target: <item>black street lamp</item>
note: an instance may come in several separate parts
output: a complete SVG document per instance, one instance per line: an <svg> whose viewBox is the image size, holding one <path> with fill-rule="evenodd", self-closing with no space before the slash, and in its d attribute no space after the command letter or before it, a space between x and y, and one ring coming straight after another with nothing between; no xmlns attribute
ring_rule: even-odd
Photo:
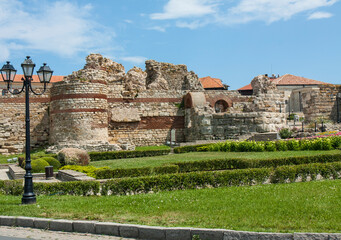
<svg viewBox="0 0 341 240"><path fill-rule="evenodd" d="M33 191L33 181L30 153L30 124L29 101L29 91L36 95L41 95L45 93L47 84L50 82L53 72L45 63L37 72L40 82L44 84L44 88L42 92L38 93L34 91L32 85L31 86L33 72L35 65L28 55L27 57L21 65L24 74L24 78L22 78L23 84L22 89L18 92L12 92L12 83L14 80L17 70L11 65L9 61L4 65L0 71L3 79L7 84L7 91L15 95L25 92L25 107L26 137L25 164L25 170L26 170L24 186L24 193L22 199L22 204L31 204L36 203L36 197Z"/></svg>

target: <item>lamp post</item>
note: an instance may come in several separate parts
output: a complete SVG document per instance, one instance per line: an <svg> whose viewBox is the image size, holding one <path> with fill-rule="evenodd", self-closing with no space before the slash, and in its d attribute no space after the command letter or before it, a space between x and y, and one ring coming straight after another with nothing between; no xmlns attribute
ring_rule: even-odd
<svg viewBox="0 0 341 240"><path fill-rule="evenodd" d="M280 113L282 113L282 102L278 101L276 101L276 105L279 105L280 109Z"/></svg>
<svg viewBox="0 0 341 240"><path fill-rule="evenodd" d="M33 72L35 65L28 55L27 57L21 65L24 74L24 78L20 79L24 82L21 90L17 92L12 92L12 84L14 80L17 70L11 65L9 61L4 65L0 71L3 79L7 85L7 91L15 95L25 92L25 111L26 133L26 138L25 161L25 167L26 173L24 177L24 193L22 199L22 204L31 204L36 203L36 197L33 191L33 181L30 153L30 124L29 101L29 94L30 90L34 95L41 95L45 93L47 84L50 82L52 75L53 71L44 63L37 72L40 82L44 84L44 88L42 92L38 93L34 91L32 85L31 86Z"/></svg>

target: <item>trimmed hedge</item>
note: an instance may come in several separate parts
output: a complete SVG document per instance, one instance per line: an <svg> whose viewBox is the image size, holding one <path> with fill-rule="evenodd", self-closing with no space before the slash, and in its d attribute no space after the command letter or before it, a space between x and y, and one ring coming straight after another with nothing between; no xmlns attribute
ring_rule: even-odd
<svg viewBox="0 0 341 240"><path fill-rule="evenodd" d="M261 160L253 159L222 159L206 160L186 162L179 162L168 165L153 168L149 167L125 169L97 169L93 167L93 174L91 175L86 171L80 169L70 168L66 168L86 173L90 176L99 179L107 179L129 177L138 177L156 175L164 174L203 171L229 170L231 169L264 168L276 167L286 165L295 165L311 163L341 162L341 154L337 153L334 154L330 154L310 156L293 157L269 159L259 159Z"/></svg>
<svg viewBox="0 0 341 240"><path fill-rule="evenodd" d="M145 150L125 151L118 151L98 152L89 152L90 157L91 161L95 161L108 160L115 159L130 158L147 157L156 156L167 155L170 153L170 149L163 149L161 150Z"/></svg>
<svg viewBox="0 0 341 240"><path fill-rule="evenodd" d="M101 195L120 195L166 191L184 189L192 189L210 187L235 186L244 185L260 184L270 177L272 170L264 168L262 169L245 169L229 171L205 172L198 172L177 174L173 174L154 176L134 178L125 178L106 181L102 186Z"/></svg>
<svg viewBox="0 0 341 240"><path fill-rule="evenodd" d="M341 145L341 136L332 136L330 137L324 137L309 139L292 139L288 140L268 141L261 141L257 142L253 141L230 141L206 144L187 146L180 147L174 148L174 153L181 153L201 151L211 151L234 152L248 152L281 151L285 151L314 150L330 150L339 148Z"/></svg>
<svg viewBox="0 0 341 240"><path fill-rule="evenodd" d="M139 168L119 169L101 169L95 170L94 174L96 179L109 179L114 178L133 177L137 177L155 175L163 174L176 173L179 171L179 167L176 165L165 165L167 166L155 167L156 168L148 167Z"/></svg>
<svg viewBox="0 0 341 240"><path fill-rule="evenodd" d="M23 180L19 179L21 180L0 180L0 192L1 194L10 195L19 195L23 194Z"/></svg>
<svg viewBox="0 0 341 240"><path fill-rule="evenodd" d="M294 182L298 177L302 177L302 181L306 181L309 175L313 181L319 173L325 179L336 179L340 178L341 166L341 162L333 162L331 163L317 163L288 166L283 166L276 168L263 168L228 170L223 171L205 172L194 172L132 178L125 178L109 180L101 184L96 181L80 181L52 183L35 183L34 187L36 195L54 195L58 194L81 195L85 196L92 195L97 195L100 191L102 195L120 195L144 193L185 189L192 189L212 187L235 186L261 184L270 180L271 183L277 183ZM0 181L0 192L5 194L18 195L22 194L23 190L23 182L16 180L10 180L8 181Z"/></svg>
<svg viewBox="0 0 341 240"><path fill-rule="evenodd" d="M302 181L307 181L307 178L309 175L312 180L316 180L317 174L320 174L323 178L327 179L331 178L333 179L337 179L341 177L340 173L341 169L341 162L333 162L331 163L319 163L307 164L292 166L282 166L275 169L271 177L271 183L277 183L294 182L298 177L302 177Z"/></svg>
<svg viewBox="0 0 341 240"><path fill-rule="evenodd" d="M173 153L181 153L194 152L201 151L201 150L197 148L205 147L210 145L212 144L200 144L198 145L194 145L178 147L175 147L173 151L175 152Z"/></svg>
<svg viewBox="0 0 341 240"><path fill-rule="evenodd" d="M100 183L96 181L73 181L72 182L68 182L46 183L35 183L34 186L34 192L38 195L58 195L56 194L63 195L81 195L83 196L96 195L99 193L100 189Z"/></svg>
<svg viewBox="0 0 341 240"><path fill-rule="evenodd" d="M290 157L285 158L265 159L223 159L207 160L186 162L173 163L179 167L179 172L209 171L221 170L234 169L257 168L261 168L265 167L267 168L272 167L276 167L286 165L296 165L312 163L341 162L341 156L340 152L335 154L327 154L310 156Z"/></svg>

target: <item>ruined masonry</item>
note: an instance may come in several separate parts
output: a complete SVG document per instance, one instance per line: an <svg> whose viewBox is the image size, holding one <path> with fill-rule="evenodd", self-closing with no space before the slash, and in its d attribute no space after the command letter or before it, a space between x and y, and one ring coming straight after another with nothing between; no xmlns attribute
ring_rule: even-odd
<svg viewBox="0 0 341 240"><path fill-rule="evenodd" d="M39 96L31 96L31 137L32 147L45 147L50 146L50 151L56 151L64 147L76 147L85 149L89 151L102 151L128 149L134 146L165 144L170 141L171 130L175 130L175 139L176 143L189 141L234 139L253 132L274 132L286 125L286 113L280 113L276 101L285 102L285 95L276 89L267 77L263 76L256 77L252 82L254 96L242 96L237 91L217 90L204 90L196 74L188 71L186 65L176 65L148 60L145 71L139 68L134 67L126 73L123 66L98 54L92 54L86 57L86 64L84 68L69 75L62 81L53 84L45 95ZM24 115L24 96L5 95L0 98L1 111L0 116L0 152L5 154L23 152L25 140ZM315 90L314 95L316 99L321 91ZM313 115L317 113L307 108ZM312 98L302 95L310 101Z"/></svg>

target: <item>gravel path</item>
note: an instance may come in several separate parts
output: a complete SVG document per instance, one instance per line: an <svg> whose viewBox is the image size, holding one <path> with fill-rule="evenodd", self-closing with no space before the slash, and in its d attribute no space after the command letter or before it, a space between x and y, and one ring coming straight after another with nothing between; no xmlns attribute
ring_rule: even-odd
<svg viewBox="0 0 341 240"><path fill-rule="evenodd" d="M55 231L51 231L36 229L17 227L10 227L0 226L0 240L1 240L1 237L11 237L27 239L42 240L47 240L45 239L54 240L98 240L134 240L130 238L129 239L104 235L89 234L79 233L71 233Z"/></svg>

